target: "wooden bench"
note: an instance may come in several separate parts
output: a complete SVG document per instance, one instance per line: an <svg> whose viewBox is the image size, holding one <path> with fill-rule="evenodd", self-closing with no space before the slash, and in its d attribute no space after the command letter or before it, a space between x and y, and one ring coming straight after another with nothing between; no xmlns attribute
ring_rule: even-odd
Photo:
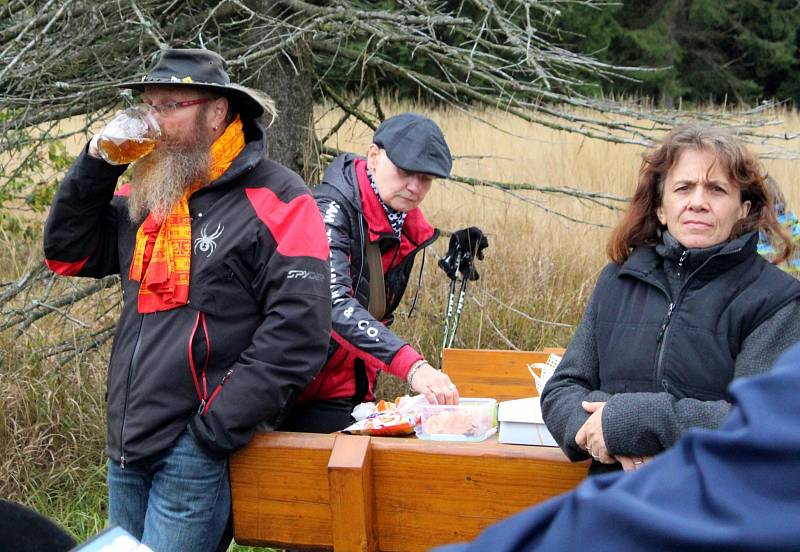
<svg viewBox="0 0 800 552"><path fill-rule="evenodd" d="M479 443L461 443L424 441L413 438L383 438L340 434L332 435L275 432L257 434L250 445L230 458L235 540L240 544L259 546L331 548L338 551L425 551L432 546L471 539L487 526L532 505L574 488L585 476L587 465L570 463L558 448L503 445L492 439ZM502 399L529 396L535 392L526 365L546 359L546 353L519 353L504 351L453 351L445 352L444 365L464 396L493 396ZM503 395L494 389L505 384L507 393L524 389L524 395ZM518 370L527 373L527 384L523 386ZM512 377L521 380L513 385L502 381ZM485 376L494 372L497 383Z"/></svg>

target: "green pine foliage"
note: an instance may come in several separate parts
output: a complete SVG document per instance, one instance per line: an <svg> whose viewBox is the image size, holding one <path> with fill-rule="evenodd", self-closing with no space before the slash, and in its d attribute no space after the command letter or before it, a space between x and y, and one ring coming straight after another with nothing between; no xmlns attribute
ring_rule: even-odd
<svg viewBox="0 0 800 552"><path fill-rule="evenodd" d="M589 74L572 75L573 81L586 83L578 89L589 94L610 94L652 99L661 105L672 107L683 101L691 103L739 103L752 105L768 98L800 102L800 4L795 0L626 0L616 3L566 3L557 11L526 9L514 0L495 0L495 5L514 20L532 21L538 37L570 51L588 53L617 66L647 68L613 80ZM369 39L346 44L355 50L369 52L376 48L391 54L390 59L407 59L409 66L422 73L440 78L445 77L429 57L415 55L415 45ZM410 81L401 81L384 72L375 83L385 93L435 103L438 99ZM356 93L360 80L352 78L355 66L342 64L338 66L315 67L316 71ZM487 15L483 5L455 0L443 2L451 15L479 21ZM449 44L462 45L470 41L456 26L442 31L438 38ZM396 9L397 2L386 0L376 3L388 11ZM484 38L501 43L510 39L499 33ZM509 66L506 71L514 75L515 67Z"/></svg>
<svg viewBox="0 0 800 552"><path fill-rule="evenodd" d="M603 91L653 98L666 105L674 106L678 98L691 102L739 102L751 105L765 99L800 101L800 4L794 0L672 0L650 1L626 0L620 4L599 8L576 4L564 9L558 24L562 27L559 37L571 49L595 53L600 58L618 65L656 67L662 70L635 73L637 81L596 82Z"/></svg>

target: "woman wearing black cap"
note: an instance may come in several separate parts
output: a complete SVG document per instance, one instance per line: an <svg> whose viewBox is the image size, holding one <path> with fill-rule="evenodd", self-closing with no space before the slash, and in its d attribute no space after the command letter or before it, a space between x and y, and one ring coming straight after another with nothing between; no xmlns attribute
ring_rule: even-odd
<svg viewBox="0 0 800 552"><path fill-rule="evenodd" d="M448 178L452 164L451 154L439 127L430 119L414 113L404 113L385 120L378 128L365 158L350 154L338 156L326 170L322 183L314 192L325 223L330 250L331 288L333 311L333 329L326 364L318 376L300 397L297 405L282 425L282 429L325 432L340 430L352 422L350 414L355 404L372 399L377 371L384 370L406 380L412 389L441 404L458 403L458 392L448 376L432 367L423 356L388 328L406 289L416 255L438 238L439 232L427 222L419 208L435 178Z"/></svg>

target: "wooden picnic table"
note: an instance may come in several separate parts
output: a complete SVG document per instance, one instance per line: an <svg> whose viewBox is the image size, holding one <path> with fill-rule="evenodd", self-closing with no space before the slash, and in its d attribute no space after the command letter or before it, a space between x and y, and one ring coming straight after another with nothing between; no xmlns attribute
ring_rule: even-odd
<svg viewBox="0 0 800 552"><path fill-rule="evenodd" d="M571 463L558 448L499 444L495 437L479 443L461 443L400 438L275 432L257 434L250 445L230 458L235 540L241 544L260 546L329 548L338 551L422 551L436 545L472 539L489 525L523 509L574 488L586 475L587 463ZM482 377L492 372L483 360L491 361L490 350L465 353L469 358L486 357L475 364ZM461 370L445 361L446 370L462 390L470 369ZM548 354L527 352L517 358L517 368L526 370L532 355L541 362ZM468 384L477 390L482 385L505 385L495 371L495 377ZM528 396L536 392L528 377L517 382ZM520 398L511 391L511 395L481 393L468 396L496 396L501 399ZM496 351L509 362L508 351ZM511 380L517 379L516 371L510 370Z"/></svg>

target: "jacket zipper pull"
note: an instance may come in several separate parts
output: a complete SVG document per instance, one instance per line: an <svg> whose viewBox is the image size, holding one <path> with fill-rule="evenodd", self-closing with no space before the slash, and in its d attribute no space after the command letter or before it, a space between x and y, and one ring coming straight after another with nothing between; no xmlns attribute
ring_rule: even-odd
<svg viewBox="0 0 800 552"><path fill-rule="evenodd" d="M657 340L657 343L661 341L665 333L667 327L670 321L671 315L673 311L674 307L674 303L670 303L665 317L662 323Z"/></svg>
<svg viewBox="0 0 800 552"><path fill-rule="evenodd" d="M679 279L682 276L683 264L684 263L688 254L688 250L684 250L681 254L681 255L678 262L678 270L677 275Z"/></svg>
<svg viewBox="0 0 800 552"><path fill-rule="evenodd" d="M125 467L126 460L124 455L121 455L120 460L120 467L122 471L123 469L124 471Z"/></svg>
<svg viewBox="0 0 800 552"><path fill-rule="evenodd" d="M235 369L230 368L223 377L219 384L212 393L210 397L206 400L201 401L200 407L197 413L204 415L207 413L206 411L211 405L217 395L222 389L225 384L229 379L233 373Z"/></svg>
<svg viewBox="0 0 800 552"><path fill-rule="evenodd" d="M220 383L220 387L224 385L231 376L234 370L233 367L226 372Z"/></svg>

